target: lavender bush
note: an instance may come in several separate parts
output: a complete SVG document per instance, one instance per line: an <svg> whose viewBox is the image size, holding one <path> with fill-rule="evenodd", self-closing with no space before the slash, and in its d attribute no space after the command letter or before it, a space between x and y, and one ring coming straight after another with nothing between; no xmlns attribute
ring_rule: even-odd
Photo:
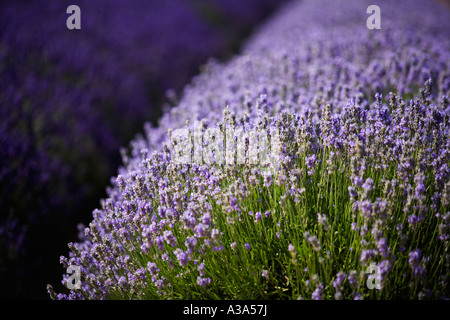
<svg viewBox="0 0 450 320"><path fill-rule="evenodd" d="M241 55L224 64L212 62L188 85L174 108L164 114L157 127L146 125L146 136L133 140L131 154L123 154L123 164L100 208L93 212L93 219L77 243L69 243L70 253L59 260L65 269L72 265L81 269L81 288L58 294L50 284L47 288L52 299L445 299L450 297L449 277L450 273L449 233L450 219L449 60L449 11L437 3L428 1L378 1L382 14L382 30L368 30L365 25L367 1L305 1L289 3L249 40ZM264 158L268 152L275 158L267 162L252 161ZM67 285L72 279L65 273L62 283Z"/></svg>
<svg viewBox="0 0 450 320"><path fill-rule="evenodd" d="M161 112L160 108L167 90L179 91L198 70L199 66L210 56L225 58L232 52L251 26L273 10L277 4L271 0L241 2L220 0L209 3L202 0L190 1L177 0L163 1L91 1L47 1L43 2L15 1L3 2L0 6L0 226L0 286L5 297L22 296L36 296L44 274L55 274L55 266L47 262L63 249L54 245L69 241L67 234L79 220L88 221L90 211L98 205L98 199L104 196L104 188L120 163L119 147L125 145L142 127L144 121L156 121ZM66 28L66 8L71 4L77 4L81 9L81 31L71 31ZM69 232L74 239L77 233ZM236 15L235 8L242 14Z"/></svg>

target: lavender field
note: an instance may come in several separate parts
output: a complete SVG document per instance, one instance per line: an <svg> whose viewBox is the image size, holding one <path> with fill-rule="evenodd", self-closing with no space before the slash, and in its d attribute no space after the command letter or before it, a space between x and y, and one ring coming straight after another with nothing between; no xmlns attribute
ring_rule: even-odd
<svg viewBox="0 0 450 320"><path fill-rule="evenodd" d="M0 9L0 291L3 298L49 298L44 286L48 281L59 282L60 274L59 255L67 253L67 242L77 240L77 223L88 223L92 218L92 210L99 206L99 199L106 197L105 188L121 163L119 147L126 150L131 139L142 132L144 122L156 123L162 112L162 105L173 103L174 98L210 57L225 60L238 50L240 44L254 26L283 2L268 0L259 1L213 0L126 1L122 0L68 1L43 1L1 1ZM66 26L67 6L77 4L81 9L81 30L68 30Z"/></svg>
<svg viewBox="0 0 450 320"><path fill-rule="evenodd" d="M2 169L1 203L3 227L0 236L11 235L10 244L20 242L20 235L4 232L16 222L15 209L28 196L33 206L21 209L29 220L55 219L47 231L49 239L70 227L79 237L57 243L60 257L56 280L49 276L42 288L51 299L132 299L359 300L450 299L450 103L450 7L445 2L421 0L379 1L381 28L370 29L367 23L370 1L291 0L283 3L267 1L176 1L166 6L167 16L154 14L163 20L149 22L154 29L166 23L175 29L172 33L154 34L146 45L142 23L155 8L148 3L137 9L121 4L115 33L102 34L101 30L72 56L63 53L71 43L25 41L14 36L13 25L2 34L2 74L0 90L2 158L10 160ZM89 195L98 203L95 210L76 206L97 183L107 192ZM21 50L24 58L8 50L12 43L20 47L25 43L44 48L41 55L33 56L33 50ZM173 15L184 18L195 32L164 20ZM31 121L30 138L21 136L25 127L13 125L18 119ZM237 40L249 24L256 27L235 52ZM113 66L103 57L98 47L111 49ZM34 161L19 160L28 158L29 145L37 146ZM14 61L32 61L33 73ZM17 174L29 177L36 179L27 186ZM94 18L86 18L86 28L94 28ZM60 214L60 208L73 207L75 211ZM53 174L61 181L44 184ZM47 83L47 73L60 77ZM109 160L121 156L120 164ZM107 181L95 177L108 175ZM107 10L101 16L108 21Z"/></svg>

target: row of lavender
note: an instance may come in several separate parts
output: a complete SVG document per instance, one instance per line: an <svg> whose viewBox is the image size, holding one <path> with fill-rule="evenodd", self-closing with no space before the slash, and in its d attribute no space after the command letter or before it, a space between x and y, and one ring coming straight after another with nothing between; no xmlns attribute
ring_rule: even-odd
<svg viewBox="0 0 450 320"><path fill-rule="evenodd" d="M94 211L93 218L79 243L69 243L70 255L60 259L64 267L76 266L81 269L81 288L57 294L50 285L47 290L54 299L157 298L304 298L308 299L417 298L448 298L450 269L450 210L449 70L449 11L437 3L426 1L378 1L382 14L382 30L366 29L366 9L371 3L364 1L305 1L290 3L250 39L242 54L225 64L211 63L186 88L174 108L164 114L157 127L146 125L146 137L133 140L131 154L123 155L123 165L100 209ZM258 143L250 143L248 135L225 138L227 129L237 127L246 132L278 132L278 158L268 165L273 175L262 175L262 165L212 162L206 160L230 143L237 147L242 139L245 155L265 152ZM206 134L202 146L216 145L202 154L204 161L180 164L173 161L177 145L191 142L199 120L203 131L214 127L219 143ZM172 135L178 129L184 129L185 136ZM377 271L374 278L369 278L371 267ZM74 279L64 275L63 285Z"/></svg>
<svg viewBox="0 0 450 320"><path fill-rule="evenodd" d="M38 297L43 275L55 274L56 264L47 263L62 247L54 247L55 240L68 241L67 233L78 221L88 219L92 210L104 194L104 188L120 163L119 147L124 146L142 127L144 121L156 121L167 89L180 90L210 56L225 58L236 49L240 41L249 29L268 14L279 4L275 1L172 0L168 1L81 1L47 1L43 3L31 3L27 1L8 1L0 5L0 223L0 286L5 297L21 296ZM81 30L71 31L66 28L66 7L76 3L81 9Z"/></svg>

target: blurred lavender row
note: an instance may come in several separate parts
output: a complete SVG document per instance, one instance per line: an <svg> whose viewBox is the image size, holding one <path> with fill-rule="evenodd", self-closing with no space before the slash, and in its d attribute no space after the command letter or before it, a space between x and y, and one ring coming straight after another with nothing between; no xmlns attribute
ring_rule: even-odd
<svg viewBox="0 0 450 320"><path fill-rule="evenodd" d="M104 193L104 188L120 163L119 147L125 146L133 136L141 131L144 121L157 122L167 89L173 93L181 89L209 57L227 58L238 48L240 42L254 25L273 11L283 1L259 0L172 0L168 1L81 0L77 1L4 1L0 6L0 283L3 297L12 297L26 294L31 297L42 294L40 282L46 273L54 275L57 264L47 265L47 261L62 248L55 239L68 240L76 222L86 220ZM81 9L81 30L67 30L66 25L66 7L76 3Z"/></svg>

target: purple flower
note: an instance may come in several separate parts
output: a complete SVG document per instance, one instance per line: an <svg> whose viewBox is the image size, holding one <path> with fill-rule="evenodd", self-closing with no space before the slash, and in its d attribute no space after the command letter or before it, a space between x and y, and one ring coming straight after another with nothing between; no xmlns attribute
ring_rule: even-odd
<svg viewBox="0 0 450 320"><path fill-rule="evenodd" d="M362 186L362 187L364 190L366 194L368 194L372 191L373 187L373 179L369 178L367 178L363 185Z"/></svg>
<svg viewBox="0 0 450 320"><path fill-rule="evenodd" d="M204 287L211 283L211 279L209 278L204 278L200 276L198 276L197 279L197 284L200 286Z"/></svg>
<svg viewBox="0 0 450 320"><path fill-rule="evenodd" d="M209 226L211 221L210 219L211 219L210 215L209 213L205 213L202 218L202 221L205 226Z"/></svg>
<svg viewBox="0 0 450 320"><path fill-rule="evenodd" d="M359 207L362 213L367 216L370 216L372 211L372 203L368 200L364 200L360 205Z"/></svg>
<svg viewBox="0 0 450 320"><path fill-rule="evenodd" d="M407 218L409 224L414 225L418 223L423 220L423 218L418 216L414 214L412 214L408 216L408 220Z"/></svg>
<svg viewBox="0 0 450 320"><path fill-rule="evenodd" d="M128 283L126 278L125 276L121 276L118 281L118 283L120 287L125 289L126 288Z"/></svg>
<svg viewBox="0 0 450 320"><path fill-rule="evenodd" d="M353 186L354 185L358 187L361 187L363 183L363 179L361 177L357 176L353 176L352 179Z"/></svg>
<svg viewBox="0 0 450 320"><path fill-rule="evenodd" d="M158 249L162 251L163 249L164 251L164 237L162 236L157 236L156 239L156 243L158 247Z"/></svg>
<svg viewBox="0 0 450 320"><path fill-rule="evenodd" d="M185 241L185 245L190 249L193 250L195 249L198 242L198 239L194 236L190 237L187 237Z"/></svg>
<svg viewBox="0 0 450 320"><path fill-rule="evenodd" d="M391 269L392 268L392 264L390 260L382 260L378 265L380 273L379 274L379 278L381 282L383 282L386 276Z"/></svg>
<svg viewBox="0 0 450 320"><path fill-rule="evenodd" d="M362 295L358 292L357 292L354 297L354 300L363 300L363 299Z"/></svg>
<svg viewBox="0 0 450 320"><path fill-rule="evenodd" d="M409 264L413 270L414 272L414 276L419 277L420 277L424 274L424 270L422 266L420 265L421 259L421 251L418 249L413 249L409 254L409 261L408 259Z"/></svg>
<svg viewBox="0 0 450 320"><path fill-rule="evenodd" d="M173 247L175 247L177 244L176 238L175 237L172 232L173 231L167 230L163 232L163 234L166 242Z"/></svg>
<svg viewBox="0 0 450 320"><path fill-rule="evenodd" d="M205 226L201 223L200 223L196 225L194 229L195 236L199 238L205 237Z"/></svg>
<svg viewBox="0 0 450 320"><path fill-rule="evenodd" d="M178 261L179 261L180 266L185 266L187 264L188 260L188 254L180 249L176 249L174 252L176 256Z"/></svg>
<svg viewBox="0 0 450 320"><path fill-rule="evenodd" d="M317 158L315 154L314 154L310 156L305 158L307 169L308 167L308 173L309 175L313 175L314 173L314 167Z"/></svg>
<svg viewBox="0 0 450 320"><path fill-rule="evenodd" d="M297 252L296 251L294 246L292 245L294 244L289 244L288 249L288 250L291 254L292 255L296 255Z"/></svg>
<svg viewBox="0 0 450 320"><path fill-rule="evenodd" d="M338 290L340 291L345 280L346 276L345 272L339 271L336 276L335 280L333 282L333 287Z"/></svg>
<svg viewBox="0 0 450 320"><path fill-rule="evenodd" d="M377 243L377 247L379 252L381 256L386 258L389 254L389 250L390 248L388 247L387 240L384 238L380 238Z"/></svg>
<svg viewBox="0 0 450 320"><path fill-rule="evenodd" d="M158 270L156 263L152 262L148 262L147 267L147 268L153 276L157 274L159 272L159 268Z"/></svg>
<svg viewBox="0 0 450 320"><path fill-rule="evenodd" d="M215 228L211 230L211 236L212 238L217 240L220 234L220 233L219 229Z"/></svg>
<svg viewBox="0 0 450 320"><path fill-rule="evenodd" d="M250 251L251 249L251 245L247 243L245 243L244 246L246 250Z"/></svg>
<svg viewBox="0 0 450 320"><path fill-rule="evenodd" d="M377 252L375 249L364 249L361 254L360 261L363 263L365 263L375 256Z"/></svg>
<svg viewBox="0 0 450 320"><path fill-rule="evenodd" d="M202 277L205 275L204 269L205 267L204 263L202 263L198 265L197 269Z"/></svg>
<svg viewBox="0 0 450 320"><path fill-rule="evenodd" d="M348 278L350 284L353 288L357 288L358 284L358 275L356 271L354 270L353 270L349 273Z"/></svg>
<svg viewBox="0 0 450 320"><path fill-rule="evenodd" d="M311 244L313 248L316 252L320 252L321 247L318 239L315 235L311 235L307 230L304 234L305 237L307 241Z"/></svg>
<svg viewBox="0 0 450 320"><path fill-rule="evenodd" d="M355 202L357 198L357 193L356 189L352 186L349 186L348 189L351 202Z"/></svg>
<svg viewBox="0 0 450 320"><path fill-rule="evenodd" d="M317 213L318 219L318 223L323 226L325 230L329 230L329 226L327 218L325 214L323 214Z"/></svg>
<svg viewBox="0 0 450 320"><path fill-rule="evenodd" d="M312 299L315 300L323 300L323 286L319 286L321 287L317 287L312 294Z"/></svg>

